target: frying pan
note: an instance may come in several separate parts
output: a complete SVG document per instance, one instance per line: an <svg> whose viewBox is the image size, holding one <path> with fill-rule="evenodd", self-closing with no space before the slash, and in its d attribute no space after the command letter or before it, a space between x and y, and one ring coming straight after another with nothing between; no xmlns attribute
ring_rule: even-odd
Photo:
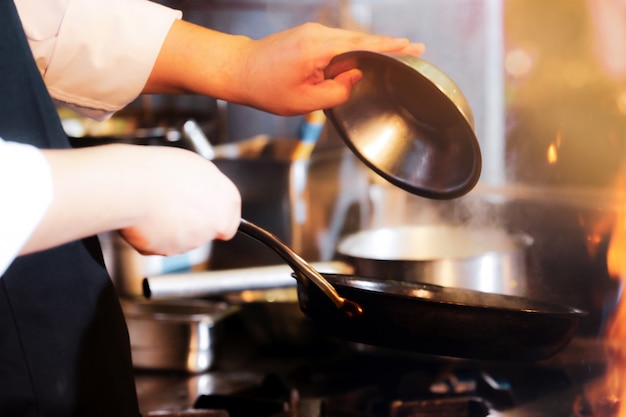
<svg viewBox="0 0 626 417"><path fill-rule="evenodd" d="M574 335L580 320L587 313L579 309L535 301L522 297L479 292L472 290L444 287L435 285L341 274L321 274L272 234L242 218L238 231L263 243L283 258L291 267L297 280L299 306L303 313L331 334L350 341L413 352L472 359L490 360L531 361L548 358L566 346Z"/></svg>

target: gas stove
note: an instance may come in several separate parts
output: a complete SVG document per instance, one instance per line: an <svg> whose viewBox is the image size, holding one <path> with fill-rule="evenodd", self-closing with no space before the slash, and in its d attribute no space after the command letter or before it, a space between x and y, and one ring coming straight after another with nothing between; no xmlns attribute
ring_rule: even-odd
<svg viewBox="0 0 626 417"><path fill-rule="evenodd" d="M584 386L603 377L606 367L601 345L595 341L575 339L564 351L547 360L530 363L473 361L410 354L358 345L335 344L318 346L305 350L275 346L247 346L234 352L224 352L230 358L218 363L211 371L195 375L155 372L137 372L137 384L143 416L155 416L288 417L484 417L488 416L531 417L587 417L616 415L607 412L608 402L587 398Z"/></svg>

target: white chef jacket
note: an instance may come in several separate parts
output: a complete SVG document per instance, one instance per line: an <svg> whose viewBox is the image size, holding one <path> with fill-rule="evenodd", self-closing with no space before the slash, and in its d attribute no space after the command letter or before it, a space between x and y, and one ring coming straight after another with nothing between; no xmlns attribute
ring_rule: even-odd
<svg viewBox="0 0 626 417"><path fill-rule="evenodd" d="M14 0L38 67L50 93L56 101L64 103L79 113L98 119L104 119L134 100L141 92L149 76L162 44L174 20L181 18L181 12L146 0ZM0 276L3 274L42 218L53 199L52 181L49 167L41 152L31 146L10 142L12 138L0 138L0 237Z"/></svg>

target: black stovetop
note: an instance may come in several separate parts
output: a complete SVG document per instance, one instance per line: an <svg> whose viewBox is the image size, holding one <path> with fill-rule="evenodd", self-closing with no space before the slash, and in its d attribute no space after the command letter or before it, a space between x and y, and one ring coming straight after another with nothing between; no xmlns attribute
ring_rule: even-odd
<svg viewBox="0 0 626 417"><path fill-rule="evenodd" d="M547 360L531 363L509 363L462 360L410 354L361 346L340 344L306 347L237 345L239 349L226 349L213 369L203 374L195 375L137 371L137 386L143 415L161 415L164 410L174 411L187 410L188 414L204 411L211 416L248 417L424 417L428 416L463 417L505 416L512 417L591 417L596 415L584 393L585 385L603 376L605 371L602 349L595 341L575 340L564 351Z"/></svg>

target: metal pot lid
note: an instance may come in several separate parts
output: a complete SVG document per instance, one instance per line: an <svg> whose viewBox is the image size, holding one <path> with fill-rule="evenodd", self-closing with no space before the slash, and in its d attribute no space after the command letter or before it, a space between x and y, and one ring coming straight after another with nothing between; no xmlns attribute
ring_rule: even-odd
<svg viewBox="0 0 626 417"><path fill-rule="evenodd" d="M325 111L328 118L348 147L370 168L389 182L413 194L436 199L449 199L464 195L474 187L479 178L482 164L479 144L474 132L474 123L472 111L466 99L456 84L443 72L423 59L411 56L395 56L365 51L353 51L336 56L325 70L326 77L331 78L350 69L358 68L364 75L354 88L347 102Z"/></svg>

